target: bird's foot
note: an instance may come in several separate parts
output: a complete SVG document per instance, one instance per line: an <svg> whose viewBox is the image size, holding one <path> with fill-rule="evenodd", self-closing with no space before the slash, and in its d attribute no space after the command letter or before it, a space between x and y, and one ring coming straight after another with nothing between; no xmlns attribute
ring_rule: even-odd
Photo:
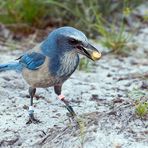
<svg viewBox="0 0 148 148"><path fill-rule="evenodd" d="M70 117L74 118L75 116L76 118L76 114L71 106L67 105L66 107L70 114Z"/></svg>
<svg viewBox="0 0 148 148"><path fill-rule="evenodd" d="M34 114L29 114L29 120L25 123L27 124L31 124L32 123L36 124L41 123L41 121L35 118L34 119Z"/></svg>
<svg viewBox="0 0 148 148"><path fill-rule="evenodd" d="M69 112L69 113L66 114L70 117L72 118L69 118L69 121L72 125L74 127L80 128L81 132L84 132L82 131L84 127L84 123L82 119L77 116L73 109L70 105L66 105L66 107Z"/></svg>

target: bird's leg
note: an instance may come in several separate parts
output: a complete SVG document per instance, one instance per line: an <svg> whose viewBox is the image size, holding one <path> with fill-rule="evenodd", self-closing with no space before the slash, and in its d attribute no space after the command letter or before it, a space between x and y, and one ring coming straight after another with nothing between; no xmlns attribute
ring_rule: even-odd
<svg viewBox="0 0 148 148"><path fill-rule="evenodd" d="M33 98L35 94L36 90L36 88L34 88L30 87L29 90L29 94L31 99L30 100L30 104L28 114L29 112L29 119L27 123L25 124L37 123L41 122L40 121L34 118L34 114L33 105Z"/></svg>
<svg viewBox="0 0 148 148"><path fill-rule="evenodd" d="M73 109L70 105L68 101L66 99L65 101L65 96L61 94L62 95L58 95L58 98L63 102L64 102L65 105L67 109L70 113L72 117L76 116L76 114Z"/></svg>
<svg viewBox="0 0 148 148"><path fill-rule="evenodd" d="M66 99L65 101L65 96L61 94L61 89L62 85L56 85L55 87L54 85L54 90L56 94L57 94L59 99L63 102L64 102L65 105L67 109L70 113L72 117L76 116L76 114L73 109L70 105L68 101Z"/></svg>

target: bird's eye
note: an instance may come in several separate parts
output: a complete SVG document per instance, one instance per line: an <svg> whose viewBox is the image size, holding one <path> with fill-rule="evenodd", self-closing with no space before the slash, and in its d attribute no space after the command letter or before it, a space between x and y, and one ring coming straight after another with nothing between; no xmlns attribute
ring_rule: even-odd
<svg viewBox="0 0 148 148"><path fill-rule="evenodd" d="M69 42L70 44L75 45L80 43L81 42L75 39L71 38L70 37Z"/></svg>

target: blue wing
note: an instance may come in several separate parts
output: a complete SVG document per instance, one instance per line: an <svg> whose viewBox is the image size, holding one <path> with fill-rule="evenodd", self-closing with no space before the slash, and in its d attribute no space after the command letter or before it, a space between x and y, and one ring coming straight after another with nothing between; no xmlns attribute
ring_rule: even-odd
<svg viewBox="0 0 148 148"><path fill-rule="evenodd" d="M44 62L46 57L42 54L41 53L33 52L31 53L27 53L20 57L19 60L20 58L19 62L25 67L31 70L37 70Z"/></svg>

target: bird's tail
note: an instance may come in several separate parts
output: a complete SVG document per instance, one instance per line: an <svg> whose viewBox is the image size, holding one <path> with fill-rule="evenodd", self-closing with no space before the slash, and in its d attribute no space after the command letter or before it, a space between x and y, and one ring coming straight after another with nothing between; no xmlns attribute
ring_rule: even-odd
<svg viewBox="0 0 148 148"><path fill-rule="evenodd" d="M22 67L22 65L18 62L12 62L10 63L4 64L0 64L0 72L10 70L21 71Z"/></svg>

